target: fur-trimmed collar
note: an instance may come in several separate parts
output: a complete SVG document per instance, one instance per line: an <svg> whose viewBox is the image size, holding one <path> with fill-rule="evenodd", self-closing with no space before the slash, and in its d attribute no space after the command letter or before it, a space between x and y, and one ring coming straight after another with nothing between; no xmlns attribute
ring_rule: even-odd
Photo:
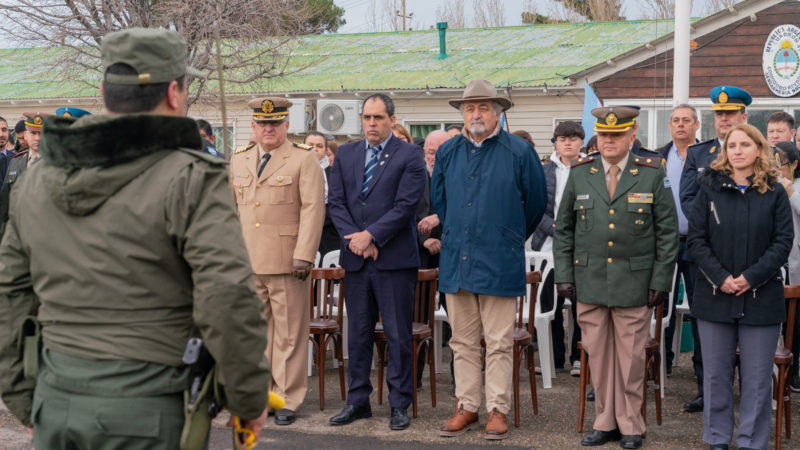
<svg viewBox="0 0 800 450"><path fill-rule="evenodd" d="M145 114L132 114L128 115L87 116L85 120L53 116L45 120L40 147L40 153L50 166L68 168L107 167L131 161L140 157L164 150L175 150L180 147L192 149L202 149L202 143L196 122L186 117L176 117Z"/></svg>

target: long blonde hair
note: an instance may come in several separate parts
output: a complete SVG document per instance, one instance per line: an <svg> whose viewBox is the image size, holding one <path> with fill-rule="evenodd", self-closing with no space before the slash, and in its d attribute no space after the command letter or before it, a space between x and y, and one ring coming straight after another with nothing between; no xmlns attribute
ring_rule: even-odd
<svg viewBox="0 0 800 450"><path fill-rule="evenodd" d="M770 186L770 182L778 178L778 169L770 146L760 131L754 126L747 124L740 124L733 127L728 131L721 150L717 158L711 163L710 168L716 170L722 171L731 177L733 173L733 169L728 160L727 150L728 142L734 131L742 131L752 140L753 140L759 149L759 153L753 167L753 182L752 186L757 189L759 193L763 194L768 190L774 190Z"/></svg>

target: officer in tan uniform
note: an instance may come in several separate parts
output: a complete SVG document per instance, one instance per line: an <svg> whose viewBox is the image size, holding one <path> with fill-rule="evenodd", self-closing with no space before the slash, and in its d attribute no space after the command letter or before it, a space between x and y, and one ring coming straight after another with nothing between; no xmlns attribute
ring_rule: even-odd
<svg viewBox="0 0 800 450"><path fill-rule="evenodd" d="M288 141L288 112L291 102L283 98L252 99L247 105L252 109L252 125L255 143L236 151L230 162L230 180L237 205L243 233L256 280L257 288L264 302L268 328L266 356L272 366L271 389L286 400L285 408L275 412L275 424L288 425L295 421L295 412L302 405L307 389L307 370L309 322L309 282L307 278L313 265L319 244L325 213L323 173L314 152L308 151L310 147Z"/></svg>

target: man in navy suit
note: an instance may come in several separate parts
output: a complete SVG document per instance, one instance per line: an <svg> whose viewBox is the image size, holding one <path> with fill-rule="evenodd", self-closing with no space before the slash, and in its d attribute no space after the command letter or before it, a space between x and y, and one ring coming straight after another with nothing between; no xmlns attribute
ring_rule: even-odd
<svg viewBox="0 0 800 450"><path fill-rule="evenodd" d="M358 419L372 417L369 399L372 388L369 378L373 353L374 329L380 312L388 344L388 367L387 378L391 411L390 428L397 431L407 428L410 423L406 410L413 398L412 365L412 323L414 291L419 263L415 216L415 210L426 184L426 168L420 148L395 138L391 132L395 122L393 101L385 94L375 94L365 99L362 108L362 126L366 139L339 147L331 173L328 194L329 212L338 233L342 237L340 263L345 270L344 294L349 322L349 356L348 375L349 389L346 407L329 421L331 425L346 425Z"/></svg>

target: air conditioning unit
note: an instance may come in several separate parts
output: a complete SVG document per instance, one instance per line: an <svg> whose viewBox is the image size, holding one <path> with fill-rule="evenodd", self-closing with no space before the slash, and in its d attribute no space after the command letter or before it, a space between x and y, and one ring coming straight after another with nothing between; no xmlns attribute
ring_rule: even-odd
<svg viewBox="0 0 800 450"><path fill-rule="evenodd" d="M313 106L309 99L303 99L291 98L292 105L289 109L289 125L288 134L302 134L308 131L313 120Z"/></svg>
<svg viewBox="0 0 800 450"><path fill-rule="evenodd" d="M321 99L317 101L317 131L325 134L336 135L360 135L361 131L360 104L361 100L349 100Z"/></svg>

